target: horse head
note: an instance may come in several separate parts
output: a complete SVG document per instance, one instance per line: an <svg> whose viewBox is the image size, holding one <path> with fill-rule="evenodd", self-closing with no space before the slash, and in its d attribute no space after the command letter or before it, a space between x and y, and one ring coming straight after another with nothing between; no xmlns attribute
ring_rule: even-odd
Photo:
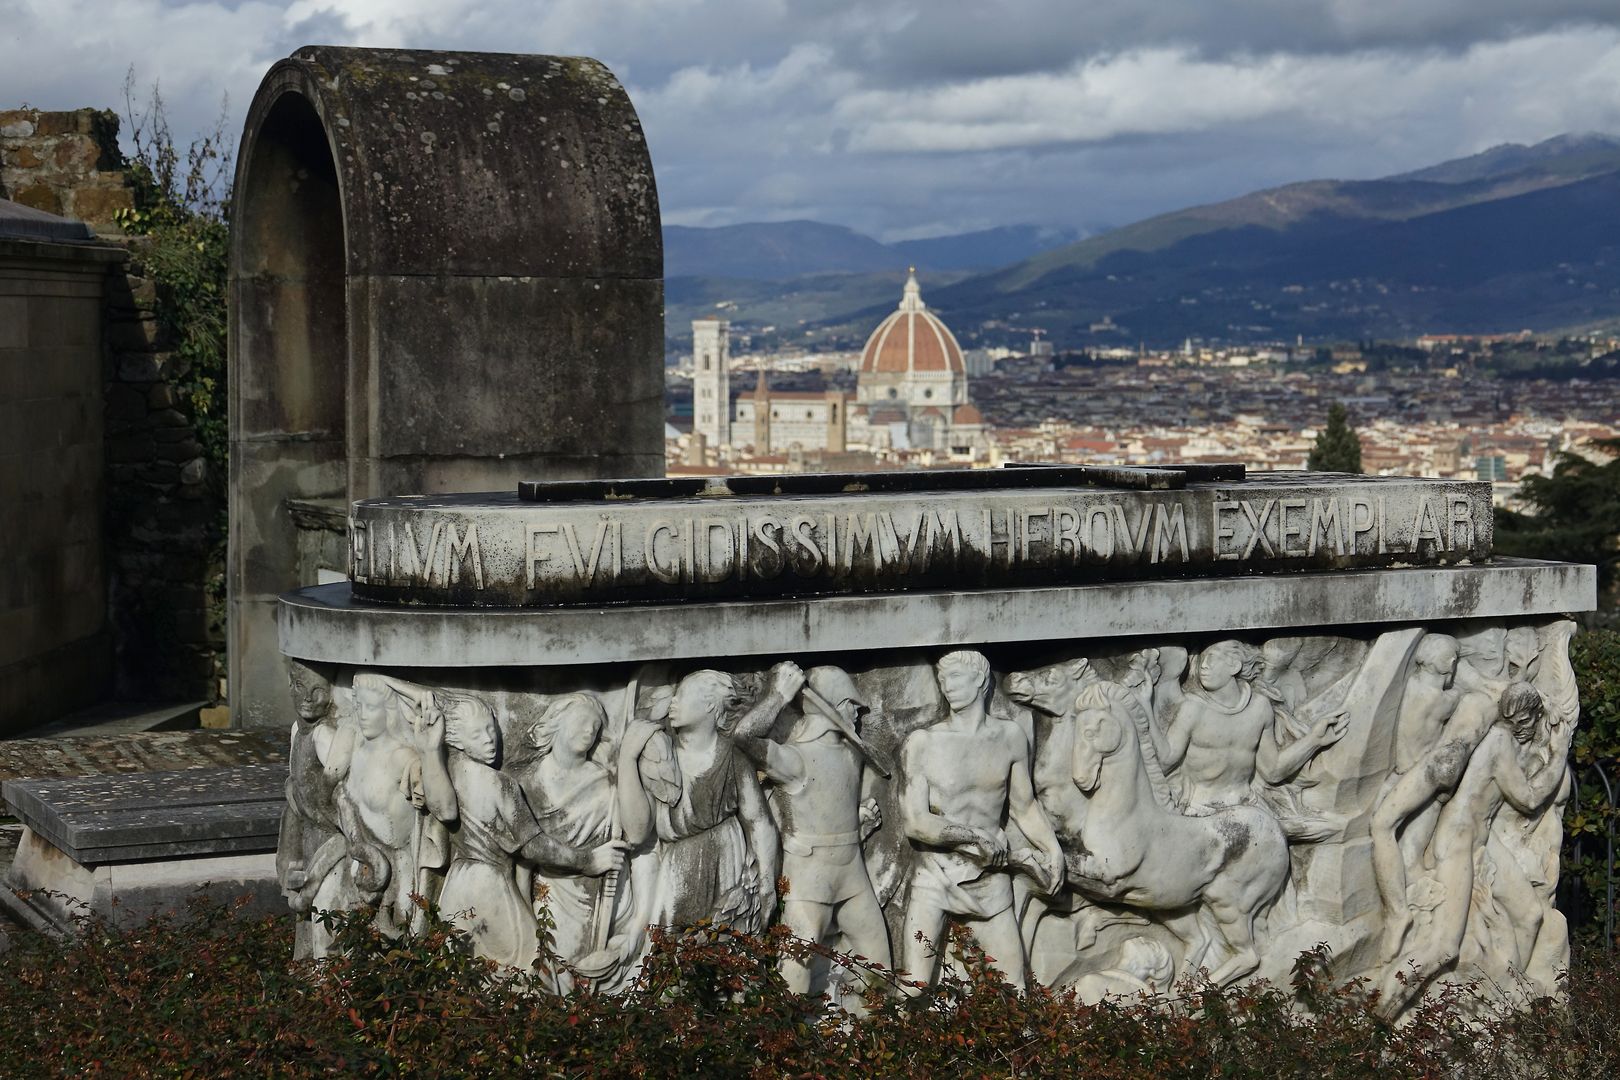
<svg viewBox="0 0 1620 1080"><path fill-rule="evenodd" d="M1013 672L1006 680L1005 691L1012 700L1049 716L1060 717L1068 715L1078 689L1085 683L1096 678L1088 660L1084 657L1052 664L1025 672Z"/></svg>
<svg viewBox="0 0 1620 1080"><path fill-rule="evenodd" d="M1126 733L1116 694L1109 693L1108 684L1094 682L1081 689L1075 698L1074 707L1077 722L1076 726L1073 755L1073 778L1076 785L1084 794L1091 795L1099 785L1103 763L1119 751L1125 743Z"/></svg>

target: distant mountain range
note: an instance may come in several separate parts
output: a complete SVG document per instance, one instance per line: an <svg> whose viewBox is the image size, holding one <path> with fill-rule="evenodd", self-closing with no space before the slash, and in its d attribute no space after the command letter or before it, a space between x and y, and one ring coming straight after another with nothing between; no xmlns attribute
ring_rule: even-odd
<svg viewBox="0 0 1620 1080"><path fill-rule="evenodd" d="M1620 139L1602 135L1563 135L1529 147L1513 144L1377 181L1305 181L1162 215L1069 242L1035 247L1051 234L1029 226L934 240L933 264L915 247L884 245L846 229L807 222L697 230L666 244L671 334L685 329L674 317L735 303L733 317L795 327L796 336L855 342L893 305L905 261L924 266L926 298L965 340L995 343L1032 327L1042 327L1061 346L1177 343L1186 336L1226 340L1409 337L1420 333L1558 328L1620 317ZM728 263L723 233L740 242ZM1005 264L985 272L986 262L1009 254Z"/></svg>
<svg viewBox="0 0 1620 1080"><path fill-rule="evenodd" d="M1079 240L1086 234L1083 230L1029 225L1006 226L967 233L886 244L846 227L802 220L743 224L713 228L674 226L664 227L666 277L713 277L752 280L785 280L813 274L897 271L915 265L926 271L981 271L1000 267Z"/></svg>

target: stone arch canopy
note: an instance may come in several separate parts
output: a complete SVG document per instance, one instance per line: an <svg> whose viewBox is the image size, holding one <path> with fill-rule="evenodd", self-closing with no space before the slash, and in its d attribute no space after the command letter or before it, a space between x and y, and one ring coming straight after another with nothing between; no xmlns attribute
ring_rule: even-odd
<svg viewBox="0 0 1620 1080"><path fill-rule="evenodd" d="M298 532L304 502L325 501L341 522L348 500L420 492L511 489L520 480L663 475L663 258L657 193L645 138L630 99L606 66L587 58L317 47L302 48L269 69L249 110L237 162L231 265L231 696L233 712L249 725L290 723L280 665L255 677L249 657L273 639L270 610L278 593L313 582L324 544Z"/></svg>

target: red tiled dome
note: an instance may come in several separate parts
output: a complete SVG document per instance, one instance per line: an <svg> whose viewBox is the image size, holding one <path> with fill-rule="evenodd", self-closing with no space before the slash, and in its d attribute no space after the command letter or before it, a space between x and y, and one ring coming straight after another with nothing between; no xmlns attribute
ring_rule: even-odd
<svg viewBox="0 0 1620 1080"><path fill-rule="evenodd" d="M899 308L885 319L873 332L865 346L859 370L861 374L943 371L965 373L962 350L947 326L926 309L914 273L908 279Z"/></svg>

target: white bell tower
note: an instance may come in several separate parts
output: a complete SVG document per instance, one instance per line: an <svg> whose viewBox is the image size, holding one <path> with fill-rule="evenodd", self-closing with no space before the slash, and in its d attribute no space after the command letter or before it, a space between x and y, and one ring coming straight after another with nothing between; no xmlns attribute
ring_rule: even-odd
<svg viewBox="0 0 1620 1080"><path fill-rule="evenodd" d="M729 321L713 316L693 320L693 431L704 436L710 446L718 451L731 445L730 429L731 425L729 383Z"/></svg>

